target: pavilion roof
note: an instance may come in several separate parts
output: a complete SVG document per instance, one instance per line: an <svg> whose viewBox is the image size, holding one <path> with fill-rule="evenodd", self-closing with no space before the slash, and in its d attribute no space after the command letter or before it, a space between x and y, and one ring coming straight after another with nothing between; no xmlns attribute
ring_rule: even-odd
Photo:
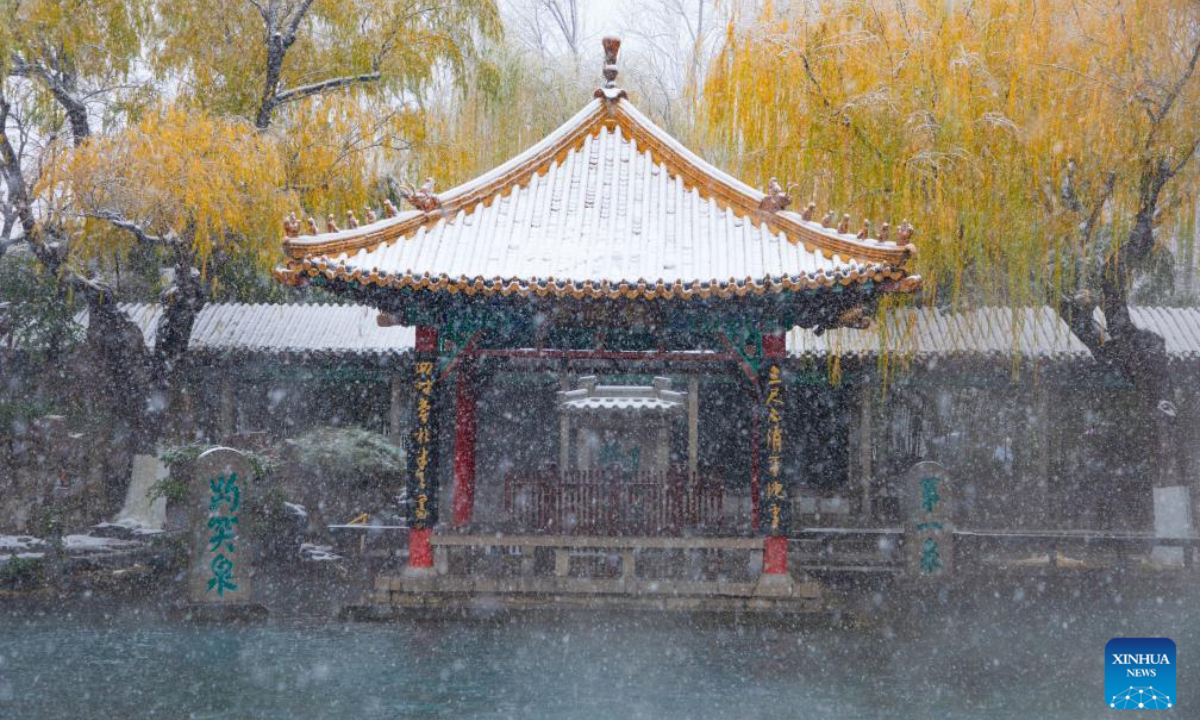
<svg viewBox="0 0 1200 720"><path fill-rule="evenodd" d="M318 276L378 287L452 293L557 296L581 298L666 298L723 297L817 289L872 281L890 283L885 289L914 290L920 281L904 268L914 249L903 231L896 240L882 240L813 220L813 205L800 214L785 209L790 200L778 185L766 195L705 162L639 112L617 87L605 87L571 119L533 147L478 178L436 195L428 185L408 195L417 208L349 229L303 235L292 218L284 245L288 260L276 270L279 279L293 284Z"/></svg>

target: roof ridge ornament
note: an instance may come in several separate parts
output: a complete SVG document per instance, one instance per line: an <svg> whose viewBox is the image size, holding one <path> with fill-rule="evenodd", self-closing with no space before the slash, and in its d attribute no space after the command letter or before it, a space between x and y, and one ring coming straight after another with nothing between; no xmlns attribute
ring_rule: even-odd
<svg viewBox="0 0 1200 720"><path fill-rule="evenodd" d="M594 97L603 98L611 102L627 97L627 93L616 85L616 79L619 72L617 60L621 44L621 38L611 35L603 37L602 44L604 51L604 66L603 70L604 84L594 92Z"/></svg>
<svg viewBox="0 0 1200 720"><path fill-rule="evenodd" d="M777 178L771 177L763 197L759 204L759 211L772 213L784 210L792 203L792 197L790 192L796 185L793 183L789 183L786 189L780 184Z"/></svg>
<svg viewBox="0 0 1200 720"><path fill-rule="evenodd" d="M430 176L419 188L414 186L411 182L405 181L400 184L398 190L402 198L408 202L415 208L423 212L430 212L441 208L441 201L434 192L435 180Z"/></svg>
<svg viewBox="0 0 1200 720"><path fill-rule="evenodd" d="M291 212L285 217L283 225L285 234L285 237L290 238L298 237L300 232L301 224L294 211Z"/></svg>

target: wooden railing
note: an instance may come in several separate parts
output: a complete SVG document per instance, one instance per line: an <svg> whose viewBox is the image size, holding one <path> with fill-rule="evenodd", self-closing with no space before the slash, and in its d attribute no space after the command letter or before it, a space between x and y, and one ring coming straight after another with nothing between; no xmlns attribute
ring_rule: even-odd
<svg viewBox="0 0 1200 720"><path fill-rule="evenodd" d="M509 526L527 532L613 536L628 535L650 536L695 531L717 531L722 523L724 508L724 490L721 480L678 471L629 474L615 471L514 472L505 477L503 504Z"/></svg>

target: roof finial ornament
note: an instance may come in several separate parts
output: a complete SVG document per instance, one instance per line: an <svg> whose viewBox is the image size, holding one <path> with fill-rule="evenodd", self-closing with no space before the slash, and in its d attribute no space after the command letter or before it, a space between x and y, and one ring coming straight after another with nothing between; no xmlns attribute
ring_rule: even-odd
<svg viewBox="0 0 1200 720"><path fill-rule="evenodd" d="M605 64L603 72L606 88L616 88L616 78L618 74L617 58L621 44L620 38L615 36L607 36L602 39L602 43L605 55Z"/></svg>
<svg viewBox="0 0 1200 720"><path fill-rule="evenodd" d="M766 212L777 212L785 209L790 205L792 198L789 192L793 186L791 183L786 190L775 177L771 177L766 192L759 204L759 210Z"/></svg>
<svg viewBox="0 0 1200 720"><path fill-rule="evenodd" d="M300 230L300 222L294 212L291 212L285 217L283 225L285 234L286 237L291 238L298 237Z"/></svg>
<svg viewBox="0 0 1200 720"><path fill-rule="evenodd" d="M617 87L616 80L618 73L617 59L621 43L620 38L615 36L606 36L602 39L605 61L603 70L604 84L594 93L594 97L615 101L626 96L625 91Z"/></svg>

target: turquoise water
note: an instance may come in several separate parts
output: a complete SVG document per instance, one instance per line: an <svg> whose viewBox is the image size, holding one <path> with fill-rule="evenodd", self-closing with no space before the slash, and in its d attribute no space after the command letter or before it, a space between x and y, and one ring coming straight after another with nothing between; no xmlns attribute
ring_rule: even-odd
<svg viewBox="0 0 1200 720"><path fill-rule="evenodd" d="M1200 718L1200 619L1195 598L1031 604L1004 597L977 608L930 615L930 625L914 637L900 637L883 625L870 629L796 628L674 616L519 615L505 620L367 624L283 621L241 628L175 624L153 613L126 612L113 616L92 613L51 616L0 615L0 719L47 718L473 718L1096 718L1120 716L1103 705L1103 647L1112 636L1168 636L1179 645L1179 717Z"/></svg>

